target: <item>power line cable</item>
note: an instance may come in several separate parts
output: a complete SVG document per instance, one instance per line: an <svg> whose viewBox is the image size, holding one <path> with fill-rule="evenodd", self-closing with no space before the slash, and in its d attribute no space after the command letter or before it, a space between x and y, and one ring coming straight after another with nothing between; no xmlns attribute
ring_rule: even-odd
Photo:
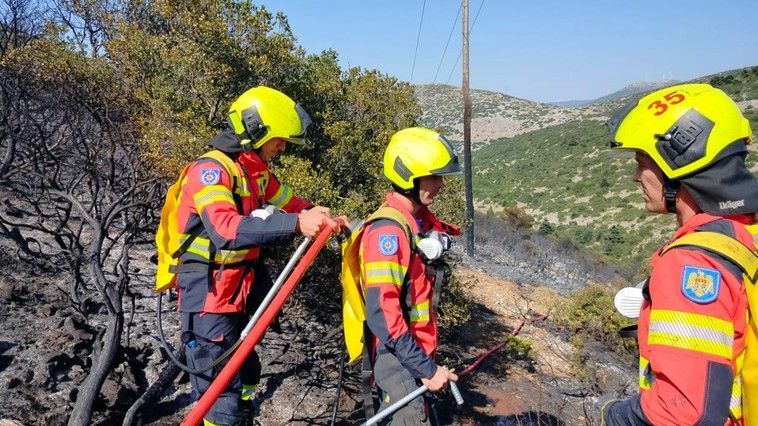
<svg viewBox="0 0 758 426"><path fill-rule="evenodd" d="M410 82L412 83L418 49L419 45L422 26L424 15L425 6L426 0L423 0L422 7L421 16L419 25L418 29L417 38L414 54L411 73L410 78Z"/></svg>
<svg viewBox="0 0 758 426"><path fill-rule="evenodd" d="M482 0L476 14L474 19L468 30L469 35L470 35L477 21L477 19L481 10L485 0ZM446 84L449 84L451 78L455 70L462 53L460 50L457 58L446 82Z"/></svg>
<svg viewBox="0 0 758 426"><path fill-rule="evenodd" d="M437 68L435 74L433 81L433 85L435 83L442 64L451 39L453 33L456 27L461 10L463 4L461 3L455 18L454 17L453 25L451 28L448 38L439 63Z"/></svg>

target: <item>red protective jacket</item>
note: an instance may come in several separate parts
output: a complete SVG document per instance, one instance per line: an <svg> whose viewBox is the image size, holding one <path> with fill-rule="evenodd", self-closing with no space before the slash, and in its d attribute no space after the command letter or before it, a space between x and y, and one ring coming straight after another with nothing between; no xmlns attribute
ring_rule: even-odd
<svg viewBox="0 0 758 426"><path fill-rule="evenodd" d="M249 216L251 212L265 204L272 204L290 213L296 213L312 205L308 202L294 196L290 188L280 183L256 153L244 152L234 161L242 177L242 181L233 183L230 175L222 165L211 159L200 159L191 164L182 187L180 203L178 209L180 229L184 230L186 239L194 232L198 234L181 258L182 265L198 263L197 270L180 273L177 278L180 298L179 309L184 312L234 313L244 311L244 304L253 282L253 263L259 253L259 247L290 242L294 236L297 219L296 214L275 214L265 220Z"/></svg>
<svg viewBox="0 0 758 426"><path fill-rule="evenodd" d="M416 378L430 378L437 368L432 356L437 348L437 314L432 307L435 273L411 247L411 243L402 227L392 220L382 219L368 225L361 240L360 248L364 288L366 301L366 320L369 328L375 337L373 347L377 350L387 350L395 355L402 365ZM414 236L433 227L438 222L433 214L423 207L415 217L411 214L409 201L397 193L387 193L385 205L397 209L406 217Z"/></svg>
<svg viewBox="0 0 758 426"><path fill-rule="evenodd" d="M683 246L666 251L660 250L651 258L651 273L647 287L650 298L643 303L639 320L638 342L640 349L640 395L637 402L648 422L657 425L734 424L728 417L739 417L741 388L739 378L735 379L735 361L745 347L746 315L748 304L741 272L737 266L718 255L698 248ZM718 217L703 213L693 217L674 234L672 242L683 235L701 230L721 233L737 239L748 247L753 248L753 237L744 226L754 222L753 216Z"/></svg>

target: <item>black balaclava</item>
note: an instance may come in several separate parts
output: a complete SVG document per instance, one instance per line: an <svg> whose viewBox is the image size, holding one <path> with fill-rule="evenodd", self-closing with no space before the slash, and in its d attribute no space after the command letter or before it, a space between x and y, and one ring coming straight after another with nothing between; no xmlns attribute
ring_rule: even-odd
<svg viewBox="0 0 758 426"><path fill-rule="evenodd" d="M208 146L214 148L231 155L235 155L240 153L244 150L241 144L241 136L235 134L233 130L229 129L225 129L217 134L212 140L208 142Z"/></svg>
<svg viewBox="0 0 758 426"><path fill-rule="evenodd" d="M728 216L758 212L758 182L755 177L745 164L746 150L740 140L743 149L731 152L694 174L680 179L681 184L687 189L700 209L707 213L720 216Z"/></svg>

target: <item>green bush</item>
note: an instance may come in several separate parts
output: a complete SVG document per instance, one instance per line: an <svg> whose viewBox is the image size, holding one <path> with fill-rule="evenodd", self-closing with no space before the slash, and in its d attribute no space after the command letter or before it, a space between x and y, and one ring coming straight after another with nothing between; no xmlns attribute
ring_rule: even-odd
<svg viewBox="0 0 758 426"><path fill-rule="evenodd" d="M602 343L619 354L628 355L636 353L636 340L627 338L621 338L618 333L619 329L635 323L621 316L615 309L613 302L614 291L599 285L591 285L578 291L565 300L556 311L554 317L557 322L579 338L583 336L588 336Z"/></svg>
<svg viewBox="0 0 758 426"><path fill-rule="evenodd" d="M546 221L543 221L540 225L538 229L538 232L544 235L550 235L554 234L555 230L555 226L550 223Z"/></svg>
<svg viewBox="0 0 758 426"><path fill-rule="evenodd" d="M442 332L448 333L468 322L471 317L471 300L465 289L476 285L475 280L463 281L454 274L446 275L446 283L442 290L442 294L440 298L440 318L439 325ZM451 263L454 265L458 262L454 259Z"/></svg>
<svg viewBox="0 0 758 426"><path fill-rule="evenodd" d="M509 336L506 340L505 347L504 349L506 354L510 359L517 360L528 360L533 359L536 354L536 352L533 346L533 342L529 339L516 336Z"/></svg>

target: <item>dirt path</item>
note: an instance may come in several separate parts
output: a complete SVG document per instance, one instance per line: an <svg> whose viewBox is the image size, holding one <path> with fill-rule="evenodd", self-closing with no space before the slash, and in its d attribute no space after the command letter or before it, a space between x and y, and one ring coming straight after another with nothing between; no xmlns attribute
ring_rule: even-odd
<svg viewBox="0 0 758 426"><path fill-rule="evenodd" d="M542 323L525 324L518 336L519 345L510 345L486 360L474 374L461 380L460 386L466 403L457 415L446 409L451 403L443 403L443 422L464 424L541 425L585 424L582 405L583 398L568 395L575 379L571 364L576 351L573 346L551 332L550 320ZM471 283L469 291L475 303L472 318L457 335L454 343L446 346L447 350L465 353L463 364L467 365L481 353L507 339L512 330L520 324L524 318L532 318L552 311L562 298L548 289L522 286L468 269L462 269L457 272L463 281ZM525 354L524 346L532 348Z"/></svg>

